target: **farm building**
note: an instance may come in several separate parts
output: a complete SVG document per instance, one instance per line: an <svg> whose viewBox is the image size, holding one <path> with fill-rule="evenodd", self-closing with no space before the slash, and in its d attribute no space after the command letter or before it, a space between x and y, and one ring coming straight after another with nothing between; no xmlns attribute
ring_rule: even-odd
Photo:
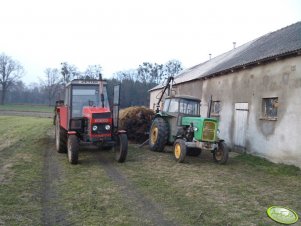
<svg viewBox="0 0 301 226"><path fill-rule="evenodd" d="M223 54L183 71L175 77L175 84L174 89L177 95L191 95L202 99L201 115L206 117L210 95L213 101L211 112L213 116L219 118L220 137L224 139L229 147L233 150L243 151L264 157L272 161L295 165L301 167L301 47L301 22L299 22L265 35ZM162 89L160 85L150 90L150 107L153 108Z"/></svg>

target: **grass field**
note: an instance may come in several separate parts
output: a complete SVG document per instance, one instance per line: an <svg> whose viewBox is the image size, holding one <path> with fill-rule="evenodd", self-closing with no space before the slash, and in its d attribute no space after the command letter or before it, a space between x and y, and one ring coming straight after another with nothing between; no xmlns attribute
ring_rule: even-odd
<svg viewBox="0 0 301 226"><path fill-rule="evenodd" d="M0 105L0 110L20 111L40 112L48 112L52 113L54 111L54 107L53 106L41 105L28 105L24 104L20 105L16 104L7 104L5 105Z"/></svg>
<svg viewBox="0 0 301 226"><path fill-rule="evenodd" d="M274 164L262 159L253 156L232 154L227 165L217 165L213 163L211 155L204 153L199 157L188 157L184 164L179 164L174 161L171 153L153 153L144 148L138 148L133 143L129 147L129 153L127 161L123 164L119 164L114 161L114 153L110 151L99 151L91 148L81 149L79 157L80 161L78 165L68 165L66 154L60 154L54 151L54 134L50 119L0 116L0 225L224 225L278 225L266 216L266 209L273 205L286 206L295 210L300 216L301 212L301 171L296 167Z"/></svg>

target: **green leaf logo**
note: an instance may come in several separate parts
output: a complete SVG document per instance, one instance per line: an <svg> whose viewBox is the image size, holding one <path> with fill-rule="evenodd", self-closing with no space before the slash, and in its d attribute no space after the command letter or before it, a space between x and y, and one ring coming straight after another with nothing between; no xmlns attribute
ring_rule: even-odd
<svg viewBox="0 0 301 226"><path fill-rule="evenodd" d="M298 220L298 215L292 210L288 208L284 207L277 206L273 206L269 208L268 207L267 214L268 216L275 221L284 224L293 224L297 222Z"/></svg>

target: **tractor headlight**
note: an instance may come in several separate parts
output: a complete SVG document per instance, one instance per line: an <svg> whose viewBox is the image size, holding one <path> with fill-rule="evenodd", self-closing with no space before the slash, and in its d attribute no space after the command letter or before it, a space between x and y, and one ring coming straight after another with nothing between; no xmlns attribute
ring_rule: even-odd
<svg viewBox="0 0 301 226"><path fill-rule="evenodd" d="M92 128L93 131L97 131L97 127L98 128L95 124Z"/></svg>
<svg viewBox="0 0 301 226"><path fill-rule="evenodd" d="M110 125L106 125L105 128L106 130L110 130L111 128L111 126Z"/></svg>
<svg viewBox="0 0 301 226"><path fill-rule="evenodd" d="M197 127L193 127L194 132L198 131L198 128Z"/></svg>

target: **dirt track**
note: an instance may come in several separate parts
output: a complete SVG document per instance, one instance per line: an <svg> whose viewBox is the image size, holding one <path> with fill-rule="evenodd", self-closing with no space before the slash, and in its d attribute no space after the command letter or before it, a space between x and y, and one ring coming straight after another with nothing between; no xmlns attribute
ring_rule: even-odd
<svg viewBox="0 0 301 226"><path fill-rule="evenodd" d="M0 115L15 116L25 116L38 117L47 118L51 118L53 117L53 113L45 112L26 111L22 111L6 110L0 110Z"/></svg>
<svg viewBox="0 0 301 226"><path fill-rule="evenodd" d="M49 226L52 225L70 225L66 221L66 217L67 215L65 210L61 208L58 204L58 200L60 199L59 194L57 191L57 182L63 179L64 175L63 170L58 161L55 155L55 150L53 150L54 139L51 137L52 133L49 137L49 141L47 149L44 150L44 158L42 176L42 189L41 193L42 207L42 219L43 225Z"/></svg>
<svg viewBox="0 0 301 226"><path fill-rule="evenodd" d="M166 220L161 213L163 212L163 208L160 204L152 202L152 201L146 198L144 194L137 190L130 182L124 174L117 170L111 162L107 160L105 156L102 155L98 157L98 159L102 166L105 170L108 176L114 183L118 185L121 192L125 201L129 206L133 206L138 207L137 212L136 212L139 218L144 218L148 220L153 225L167 226L178 225L173 222Z"/></svg>

